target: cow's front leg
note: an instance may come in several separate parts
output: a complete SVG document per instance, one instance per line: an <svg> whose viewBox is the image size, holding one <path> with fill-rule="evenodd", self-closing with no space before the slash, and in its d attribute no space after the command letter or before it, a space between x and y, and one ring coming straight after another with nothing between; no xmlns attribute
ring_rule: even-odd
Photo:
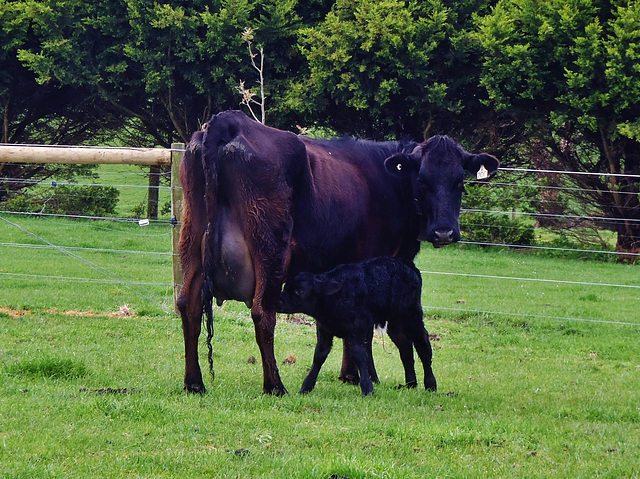
<svg viewBox="0 0 640 479"><path fill-rule="evenodd" d="M254 324L256 335L256 340L261 354L263 369L263 393L281 396L288 393L280 378L274 351L274 334L276 322L276 311L266 311L261 307L259 303L254 302L252 309L252 317Z"/></svg>
<svg viewBox="0 0 640 479"><path fill-rule="evenodd" d="M195 278L191 278L184 282L177 303L178 308L181 314L185 349L185 364L184 387L187 391L197 393L205 393L205 388L203 381L198 359L198 341L201 330L203 306L202 299L202 275L196 275Z"/></svg>

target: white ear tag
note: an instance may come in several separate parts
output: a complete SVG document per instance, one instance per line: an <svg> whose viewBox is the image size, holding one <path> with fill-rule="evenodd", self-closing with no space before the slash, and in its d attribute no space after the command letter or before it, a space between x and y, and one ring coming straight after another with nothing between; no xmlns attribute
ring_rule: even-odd
<svg viewBox="0 0 640 479"><path fill-rule="evenodd" d="M481 165L477 173L477 179L480 180L488 178L489 175L487 170L484 165Z"/></svg>

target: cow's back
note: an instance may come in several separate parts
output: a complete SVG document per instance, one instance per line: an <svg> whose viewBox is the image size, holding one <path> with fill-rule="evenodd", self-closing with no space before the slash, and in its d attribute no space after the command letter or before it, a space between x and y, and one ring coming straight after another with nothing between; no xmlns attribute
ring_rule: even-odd
<svg viewBox="0 0 640 479"><path fill-rule="evenodd" d="M371 257L400 255L412 260L419 248L417 240L417 223L411 219L416 215L411 206L410 185L388 174L384 166L384 160L402 146L393 142L377 143L349 139L331 140L319 140L301 138L306 148L310 173L311 184L302 186L308 191L299 191L294 208L294 238L295 242L289 277L301 271L321 272L329 270L339 264L357 262Z"/></svg>

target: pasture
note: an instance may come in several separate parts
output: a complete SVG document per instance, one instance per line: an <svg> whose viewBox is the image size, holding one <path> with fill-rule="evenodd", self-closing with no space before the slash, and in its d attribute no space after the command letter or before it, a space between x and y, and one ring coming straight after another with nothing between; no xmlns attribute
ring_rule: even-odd
<svg viewBox="0 0 640 479"><path fill-rule="evenodd" d="M440 391L396 389L405 377L397 351L388 337L375 337L374 354L381 381L372 397L362 398L358 387L342 384L337 378L341 357L339 343L323 368L314 391L304 397L296 394L311 363L316 333L308 318L279 316L275 346L282 377L291 394L281 398L261 395L262 372L251 319L244 305L230 302L215 310L214 363L216 379L204 378L208 393L199 397L182 392L183 344L180 319L172 313L171 226L163 220L141 228L136 222L72 220L58 217L40 218L1 214L0 233L0 477L228 477L364 478L481 477L640 477L640 288L639 266L552 257L504 249L457 245L437 250L425 245L416 260L424 279L425 322L434 346L433 366ZM127 217L144 196L144 178L137 179L140 187L122 190L119 214ZM112 167L101 167L101 181L119 182L124 177ZM200 338L201 365L206 367L206 345Z"/></svg>
<svg viewBox="0 0 640 479"><path fill-rule="evenodd" d="M363 399L358 388L342 384L337 378L341 354L337 346L322 370L315 391L303 397L296 394L312 360L315 330L304 318L281 316L276 331L276 351L288 395L281 398L262 396L259 356L248 311L243 305L230 302L216 309L214 348L215 382L206 375L207 395L195 396L182 392L183 350L180 320L161 306L171 306L171 256L130 252L170 252L170 226L23 218L10 220L55 245L113 249L121 252L69 250L81 260L53 248L3 246L1 271L34 276L0 276L0 477L172 477L176 476L352 478L477 477L639 477L640 446L640 324L637 289L488 278L509 276L640 285L640 270L635 266L541 257L504 250L486 250L460 245L437 250L426 246L417 259L421 271L479 274L484 277L425 274L423 292L427 328L434 337L434 370L439 383L439 393L395 389L403 380L402 365L391 340L377 336L373 349L381 380L373 397ZM38 243L31 234L5 223L0 225L4 243ZM201 365L205 364L205 340L201 340ZM120 312L125 303L131 315Z"/></svg>

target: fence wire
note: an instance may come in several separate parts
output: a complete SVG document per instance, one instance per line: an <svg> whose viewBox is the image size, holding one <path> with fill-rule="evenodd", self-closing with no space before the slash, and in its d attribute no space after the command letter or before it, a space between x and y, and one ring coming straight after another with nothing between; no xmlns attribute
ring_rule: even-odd
<svg viewBox="0 0 640 479"><path fill-rule="evenodd" d="M9 211L0 207L0 220L30 236L36 242L32 243L4 241L0 243L0 248L8 250L45 250L58 252L96 271L102 278L79 277L71 275L55 275L0 270L0 278L10 281L15 279L39 281L74 282L110 285L116 284L124 287L133 295L144 299L168 312L172 309L167 306L167 299L148 289L152 287L173 287L173 283L154 281L138 281L127 278L78 254L85 253L120 255L135 255L161 258L174 255L168 251L140 251L128 249L55 244L7 218L13 216L47 218L51 221L60 220L80 220L75 226L85 226L85 221L89 221L94 228L106 228L93 223L104 222L135 224L141 220L137 218ZM569 279L533 278L523 275L495 275L470 272L424 270L424 277L458 277L471 278L481 282L496 281L504 285L515 281L590 288L603 288L633 291L640 290L640 285L611 281L581 281ZM453 313L482 314L568 321L576 321L638 326L640 323L579 317L536 314L494 310L489 299L486 308L455 308L445 305L425 305L425 311L447 311ZM606 255L630 258L640 255L640 253L527 244L506 244L475 240L467 237L461 244L522 250L579 253L590 255ZM542 218L599 221L606 221L613 224L622 221L638 223L640 219L627 219L581 215L555 214L495 209L465 208L462 213L482 213L490 215L515 215L530 219ZM65 181L55 182L56 185L77 186L113 186L119 189L146 190L148 185L126 184L127 178L137 178L148 173L135 172L110 176L118 183L105 182L103 176L100 183L81 183ZM501 170L535 176L544 173L580 175L584 172L563 172L552 170L538 170L505 168ZM526 188L546 189L556 191L574 192L580 189L573 186L548 186L529 183ZM498 187L521 188L519 183L495 181L484 184L485 188ZM149 224L168 227L166 235L170 236L170 227L180 227L169 220L150 220ZM0 183L15 181L24 184L29 180L0 177ZM33 181L33 186L48 188L47 184ZM169 186L156 186L160 190L171 190ZM127 231L128 235L148 235ZM595 173L599 176L622 176ZM501 285L498 290L510 287ZM474 226L489 226L481 223ZM161 177L166 177L167 173L161 173ZM466 266L456 265L458 269Z"/></svg>

